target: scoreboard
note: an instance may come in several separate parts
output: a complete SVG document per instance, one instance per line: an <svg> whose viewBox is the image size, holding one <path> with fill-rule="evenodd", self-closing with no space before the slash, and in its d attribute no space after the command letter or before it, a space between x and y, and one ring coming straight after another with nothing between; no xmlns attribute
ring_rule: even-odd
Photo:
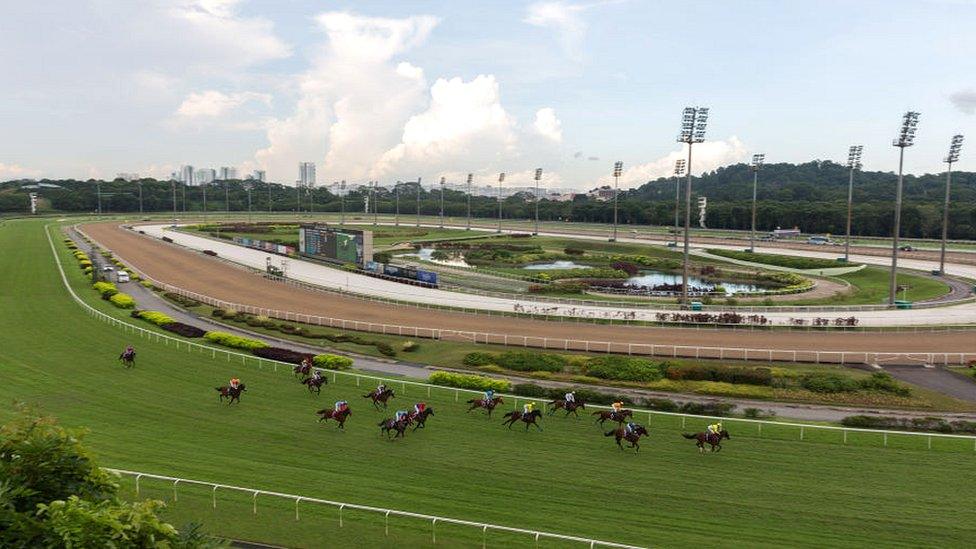
<svg viewBox="0 0 976 549"><path fill-rule="evenodd" d="M342 263L353 263L361 267L372 260L373 251L372 240L372 232L342 228L337 228L326 225L311 224L299 226L299 252L303 255L318 259Z"/></svg>

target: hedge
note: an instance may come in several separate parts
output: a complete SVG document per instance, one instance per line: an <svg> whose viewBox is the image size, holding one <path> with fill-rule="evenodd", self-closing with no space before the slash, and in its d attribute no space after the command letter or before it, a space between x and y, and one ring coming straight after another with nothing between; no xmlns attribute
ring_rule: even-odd
<svg viewBox="0 0 976 549"><path fill-rule="evenodd" d="M197 327L179 322L172 322L161 326L163 329L175 333L184 337L195 338L203 337L206 333L206 331Z"/></svg>
<svg viewBox="0 0 976 549"><path fill-rule="evenodd" d="M258 357L294 364L300 364L308 357L312 354L299 352L288 349L268 346L253 349L251 353Z"/></svg>
<svg viewBox="0 0 976 549"><path fill-rule="evenodd" d="M583 369L586 375L602 379L625 381L650 382L660 380L663 376L663 371L668 363L657 363L647 359L624 357L594 357L587 361Z"/></svg>
<svg viewBox="0 0 976 549"><path fill-rule="evenodd" d="M343 356L330 354L321 354L313 357L313 362L315 366L326 369L333 370L346 370L351 368L353 364L353 360L351 358Z"/></svg>
<svg viewBox="0 0 976 549"><path fill-rule="evenodd" d="M118 293L116 286L110 282L97 282L92 285L92 288L98 292L102 297L104 299L108 299L112 296Z"/></svg>
<svg viewBox="0 0 976 549"><path fill-rule="evenodd" d="M130 295L123 293L116 293L110 296L109 301L115 306L119 308L128 309L134 308L136 303L134 299Z"/></svg>
<svg viewBox="0 0 976 549"><path fill-rule="evenodd" d="M876 429L914 431L949 433L965 433L976 434L976 422L960 420L950 421L936 417L921 417L911 418L876 416L855 415L843 418L841 424L850 427Z"/></svg>
<svg viewBox="0 0 976 549"><path fill-rule="evenodd" d="M255 349L269 347L269 345L261 341L237 336L229 333L217 331L208 331L204 337L206 340L223 346L251 351Z"/></svg>
<svg viewBox="0 0 976 549"><path fill-rule="evenodd" d="M767 265L771 265L797 269L821 269L850 266L846 263L839 262L835 260L778 255L719 249L707 249L708 253L713 255Z"/></svg>
<svg viewBox="0 0 976 549"><path fill-rule="evenodd" d="M773 378L772 371L768 368L716 367L696 365L688 366L677 366L673 365L666 368L665 374L668 379L677 380L709 381L766 386L771 385Z"/></svg>
<svg viewBox="0 0 976 549"><path fill-rule="evenodd" d="M807 390L819 393L834 393L866 391L889 393L901 396L908 396L912 393L909 388L899 384L888 374L884 372L875 372L869 378L855 379L829 373L811 373L800 377L800 385Z"/></svg>
<svg viewBox="0 0 976 549"><path fill-rule="evenodd" d="M131 316L145 320L158 326L161 326L175 322L174 319L162 312L144 310L146 311L133 311Z"/></svg>
<svg viewBox="0 0 976 549"><path fill-rule="evenodd" d="M496 391L509 391L512 385L507 381L494 379L482 376L452 373L453 372L435 372L429 376L428 381L433 384L467 389L480 390L492 389Z"/></svg>
<svg viewBox="0 0 976 549"><path fill-rule="evenodd" d="M535 371L562 372L568 361L563 357L559 355L534 352L508 351L510 352L504 352L494 357L493 363L503 367L507 369L519 371Z"/></svg>

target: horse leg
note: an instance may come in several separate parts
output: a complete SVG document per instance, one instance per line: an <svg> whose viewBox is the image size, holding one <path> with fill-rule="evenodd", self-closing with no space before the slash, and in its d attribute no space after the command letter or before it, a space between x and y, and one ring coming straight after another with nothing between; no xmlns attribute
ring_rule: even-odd
<svg viewBox="0 0 976 549"><path fill-rule="evenodd" d="M533 420L532 425L536 426L541 432L544 429L538 424L534 421Z"/></svg>
<svg viewBox="0 0 976 549"><path fill-rule="evenodd" d="M616 443L621 450L622 451L624 450L622 445L621 442L621 438L619 435L615 437L616 441Z"/></svg>

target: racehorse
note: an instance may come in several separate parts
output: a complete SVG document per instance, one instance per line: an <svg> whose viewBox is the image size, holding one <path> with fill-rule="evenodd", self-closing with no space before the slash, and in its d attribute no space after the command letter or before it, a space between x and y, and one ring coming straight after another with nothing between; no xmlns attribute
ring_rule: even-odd
<svg viewBox="0 0 976 549"><path fill-rule="evenodd" d="M471 405L467 412L479 408L483 408L487 410L489 420L493 410L499 404L504 402L502 397L498 396L499 397L494 397L490 400L482 399L471 399L465 402Z"/></svg>
<svg viewBox="0 0 976 549"><path fill-rule="evenodd" d="M635 452L639 452L639 439L643 436L648 436L649 434L645 427L641 425L635 425L633 429L629 433L625 427L620 426L612 430L605 433L605 436L615 436L617 445L618 445L622 451L624 449L621 443L622 440L626 440L630 443L630 447L635 449Z"/></svg>
<svg viewBox="0 0 976 549"><path fill-rule="evenodd" d="M293 367L293 372L296 377L300 376L308 376L311 372L312 366L311 362L307 361L303 361L302 363Z"/></svg>
<svg viewBox="0 0 976 549"><path fill-rule="evenodd" d="M222 401L226 397L230 399L228 404L231 404L235 401L240 402L240 395L246 390L246 386L242 383L236 388L225 386L216 387L215 390L218 391L219 400Z"/></svg>
<svg viewBox="0 0 976 549"><path fill-rule="evenodd" d="M420 428L425 428L425 423L428 417L434 414L433 408L427 407L420 413L415 412L411 413L408 417L410 423L414 423L416 424L412 430L415 431Z"/></svg>
<svg viewBox="0 0 976 549"><path fill-rule="evenodd" d="M565 409L566 411L565 417L571 413L578 418L578 409L585 409L585 401L579 400L573 402L569 402L561 399L557 399L549 403L548 408L549 408L547 414L551 416L559 409Z"/></svg>
<svg viewBox="0 0 976 549"><path fill-rule="evenodd" d="M727 430L723 429L716 435L711 433L701 432L690 434L683 433L682 436L687 439L692 439L696 440L696 445L699 449L700 453L704 453L704 444L707 443L711 445L711 451L714 452L720 451L722 447L721 442L722 439L730 439L730 436Z"/></svg>
<svg viewBox="0 0 976 549"><path fill-rule="evenodd" d="M319 422L324 420L333 419L338 423L338 427L344 430L344 424L346 420L351 414L351 410L347 407L340 411L336 411L328 408L317 411L316 414L320 415Z"/></svg>
<svg viewBox="0 0 976 549"><path fill-rule="evenodd" d="M375 408L379 410L379 404L380 402L385 410L387 407L387 400L395 397L394 391L388 388L379 393L376 389L363 396L363 398L370 398Z"/></svg>
<svg viewBox="0 0 976 549"><path fill-rule="evenodd" d="M385 433L389 439L391 432L396 431L396 435L392 438L403 437L406 429L411 422L410 416L409 415L398 421L392 418L386 418L377 424L381 429L380 435Z"/></svg>
<svg viewBox="0 0 976 549"><path fill-rule="evenodd" d="M309 392L313 392L317 395L320 394L322 384L323 385L328 384L328 380L324 375L317 380L313 377L307 377L300 382L308 387Z"/></svg>
<svg viewBox="0 0 976 549"><path fill-rule="evenodd" d="M127 350L122 352L119 357L119 361L127 368L130 368L134 366L134 364L136 353L134 349L132 350Z"/></svg>
<svg viewBox="0 0 976 549"><path fill-rule="evenodd" d="M626 418L632 417L633 413L630 409L622 409L619 413L612 411L597 411L590 415L595 416L599 416L595 421L602 426L606 420L611 420L616 421L619 423L623 423Z"/></svg>
<svg viewBox="0 0 976 549"><path fill-rule="evenodd" d="M528 430L529 425L535 425L541 432L542 428L537 422L537 419L541 418L542 414L540 410L532 410L530 413L526 414L516 410L506 413L503 417L507 418L502 424L508 424L510 430L515 422L520 420L524 422L526 431Z"/></svg>

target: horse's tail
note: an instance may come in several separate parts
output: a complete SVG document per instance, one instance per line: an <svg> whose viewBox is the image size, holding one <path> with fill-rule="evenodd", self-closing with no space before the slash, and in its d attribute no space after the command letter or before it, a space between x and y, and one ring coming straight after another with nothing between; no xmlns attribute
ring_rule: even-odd
<svg viewBox="0 0 976 549"><path fill-rule="evenodd" d="M470 404L475 402L478 399L469 399L471 400L467 400L466 403Z"/></svg>
<svg viewBox="0 0 976 549"><path fill-rule="evenodd" d="M599 415L603 413L602 411L596 411L590 414L594 416Z"/></svg>
<svg viewBox="0 0 976 549"><path fill-rule="evenodd" d="M387 422L387 420L385 419L383 420L376 425L379 426L381 427L384 426Z"/></svg>
<svg viewBox="0 0 976 549"><path fill-rule="evenodd" d="M687 439L695 439L697 438L697 434L694 434L682 433L682 436Z"/></svg>
<svg viewBox="0 0 976 549"><path fill-rule="evenodd" d="M615 429L614 429L604 433L604 436L608 437L613 436L616 434L617 430Z"/></svg>
<svg viewBox="0 0 976 549"><path fill-rule="evenodd" d="M215 387L215 390L219 392L221 392L223 388L221 387Z"/></svg>
<svg viewBox="0 0 976 549"><path fill-rule="evenodd" d="M322 409L315 412L318 415L320 415L328 413L329 410L327 409Z"/></svg>
<svg viewBox="0 0 976 549"><path fill-rule="evenodd" d="M364 395L363 394L363 398L369 398L373 396L373 393L368 393Z"/></svg>

